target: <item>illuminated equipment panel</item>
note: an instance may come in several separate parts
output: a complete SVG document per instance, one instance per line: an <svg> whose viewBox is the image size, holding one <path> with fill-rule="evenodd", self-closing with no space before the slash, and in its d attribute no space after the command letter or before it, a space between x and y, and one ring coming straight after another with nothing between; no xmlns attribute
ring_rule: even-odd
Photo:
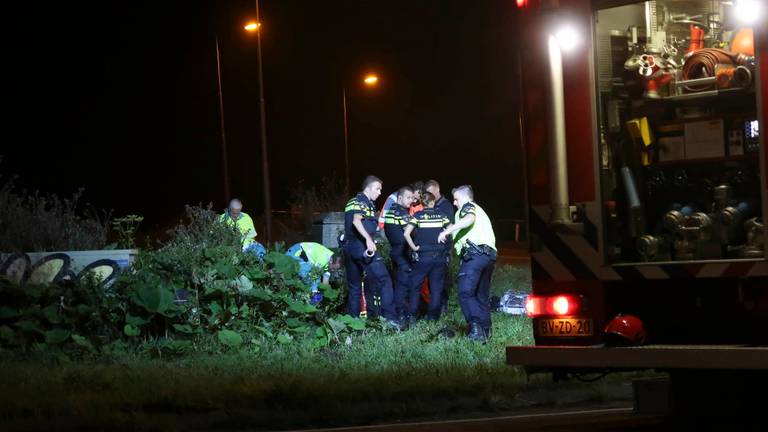
<svg viewBox="0 0 768 432"><path fill-rule="evenodd" d="M759 124L755 39L749 18L757 18L757 12L741 16L736 2L706 1L650 1L597 10L596 16L596 57L599 115L601 204L604 210L604 253L607 263L675 262L764 258L764 224L760 163L760 135L765 126Z"/></svg>

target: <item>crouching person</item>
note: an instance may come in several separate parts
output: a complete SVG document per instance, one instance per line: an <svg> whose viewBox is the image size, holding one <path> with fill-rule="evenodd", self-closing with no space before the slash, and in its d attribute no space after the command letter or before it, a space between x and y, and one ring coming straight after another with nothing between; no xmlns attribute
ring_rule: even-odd
<svg viewBox="0 0 768 432"><path fill-rule="evenodd" d="M328 284L330 281L331 273L340 269L342 260L340 255L336 255L332 251L321 244L313 242L302 242L295 244L288 249L285 254L298 261L299 265L299 277L306 283L310 285L310 304L314 305L319 303L323 299L322 294L319 290L319 283Z"/></svg>
<svg viewBox="0 0 768 432"><path fill-rule="evenodd" d="M243 205L239 199L232 199L226 211L219 216L219 221L229 226L236 227L241 236L242 246L244 252L251 253L261 259L266 253L265 247L255 240L257 233L252 218L246 213L242 211Z"/></svg>

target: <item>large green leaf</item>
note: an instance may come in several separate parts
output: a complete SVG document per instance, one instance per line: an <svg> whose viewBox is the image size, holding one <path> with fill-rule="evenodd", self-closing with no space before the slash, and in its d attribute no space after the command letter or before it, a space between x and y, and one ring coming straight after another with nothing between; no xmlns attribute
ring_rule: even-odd
<svg viewBox="0 0 768 432"><path fill-rule="evenodd" d="M139 328L130 324L126 324L124 327L123 332L126 336L132 337L136 337L140 335L141 332Z"/></svg>
<svg viewBox="0 0 768 432"><path fill-rule="evenodd" d="M321 283L318 287L319 289L322 293L324 298L331 300L334 300L338 298L340 294L340 291L332 288L329 284L325 284Z"/></svg>
<svg viewBox="0 0 768 432"><path fill-rule="evenodd" d="M149 320L142 317L134 316L130 314L126 314L125 319L126 324L132 325L137 327L148 323L150 321Z"/></svg>
<svg viewBox="0 0 768 432"><path fill-rule="evenodd" d="M135 303L151 313L164 313L173 307L173 292L164 284L160 283L158 284L142 284L136 287L132 292L131 298Z"/></svg>
<svg viewBox="0 0 768 432"><path fill-rule="evenodd" d="M85 337L77 334L72 334L72 338L76 345L81 347L87 349L88 351L95 352L95 349L91 342Z"/></svg>
<svg viewBox="0 0 768 432"><path fill-rule="evenodd" d="M219 274L219 277L223 279L234 279L237 275L238 271L236 267L230 262L226 261L218 261L214 267Z"/></svg>
<svg viewBox="0 0 768 432"><path fill-rule="evenodd" d="M358 331L366 329L366 323L363 319L351 317L350 315L343 315L336 318L343 322L347 325L352 329Z"/></svg>
<svg viewBox="0 0 768 432"><path fill-rule="evenodd" d="M272 300L273 296L270 291L262 288L254 288L241 293L245 296L255 298L261 300L267 301Z"/></svg>
<svg viewBox="0 0 768 432"><path fill-rule="evenodd" d="M281 253L272 251L265 256L264 260L277 272L281 273L287 278L296 275L298 271L298 262L293 258Z"/></svg>
<svg viewBox="0 0 768 432"><path fill-rule="evenodd" d="M70 336L71 332L67 330L61 329L53 329L55 330L45 331L45 339L46 343L51 344L60 344L66 341Z"/></svg>
<svg viewBox="0 0 768 432"><path fill-rule="evenodd" d="M216 293L228 293L230 290L230 282L225 280L214 280L204 286L204 294L208 295Z"/></svg>
<svg viewBox="0 0 768 432"><path fill-rule="evenodd" d="M285 322L288 327L292 328L296 328L304 326L305 324L304 322L296 318L287 318Z"/></svg>
<svg viewBox="0 0 768 432"><path fill-rule="evenodd" d="M240 346L243 342L243 338L239 333L229 330L221 330L217 332L217 337L220 342L225 345L232 348Z"/></svg>
<svg viewBox="0 0 768 432"><path fill-rule="evenodd" d="M260 268L255 266L247 269L246 273L247 277L251 280L262 280L268 278L269 274Z"/></svg>
<svg viewBox="0 0 768 432"><path fill-rule="evenodd" d="M280 333L282 334L278 335L277 341L282 344L286 344L290 343L293 339L293 337L286 333Z"/></svg>
<svg viewBox="0 0 768 432"><path fill-rule="evenodd" d="M307 303L302 302L289 299L286 299L285 301L291 311L302 314L307 313L312 313L317 312L317 308Z"/></svg>
<svg viewBox="0 0 768 432"><path fill-rule="evenodd" d="M338 334L346 330L347 326L344 322L332 318L328 318L327 322L334 334Z"/></svg>

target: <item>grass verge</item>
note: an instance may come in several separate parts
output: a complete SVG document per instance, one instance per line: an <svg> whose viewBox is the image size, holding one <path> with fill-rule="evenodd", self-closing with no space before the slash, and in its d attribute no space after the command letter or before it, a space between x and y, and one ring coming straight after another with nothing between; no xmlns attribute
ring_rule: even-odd
<svg viewBox="0 0 768 432"><path fill-rule="evenodd" d="M589 384L553 383L547 375L526 376L522 369L505 365L505 346L532 344L531 321L527 317L493 314L493 338L485 346L464 340L463 318L456 302L450 304L449 313L437 322L422 322L405 332L370 331L355 335L330 348L315 349L310 340L282 344L268 338L244 348L214 354L200 352L174 358L153 359L143 355L125 354L75 360L54 350L20 356L6 351L0 361L0 421L10 429L34 429L55 424L60 429L184 430L193 429L281 429L355 425L425 418L445 418L471 413L505 412L519 408L629 399L631 390L622 376ZM526 269L505 269L497 273L492 290L496 296L511 288L525 291ZM445 338L439 331L447 327L455 331L457 337Z"/></svg>

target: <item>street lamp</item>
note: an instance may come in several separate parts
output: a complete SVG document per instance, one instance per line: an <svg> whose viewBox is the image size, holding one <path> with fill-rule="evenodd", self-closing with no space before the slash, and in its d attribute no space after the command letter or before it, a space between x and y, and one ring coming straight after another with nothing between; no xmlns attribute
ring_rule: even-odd
<svg viewBox="0 0 768 432"><path fill-rule="evenodd" d="M571 27L566 25L547 35L548 59L550 85L548 89L549 105L549 165L551 182L550 187L550 196L551 210L550 223L557 225L567 225L570 221L570 202L568 192L567 156L566 145L566 128L562 57L562 51L572 51L579 43L579 34Z"/></svg>
<svg viewBox="0 0 768 432"><path fill-rule="evenodd" d="M267 244L271 241L272 236L272 221L271 208L270 189L268 165L267 140L266 127L265 104L263 84L262 58L261 51L261 26L259 5L259 1L256 0L256 21L252 21L246 24L243 28L247 31L256 33L257 41L257 54L259 94L261 142L262 167L263 183L263 196L265 217Z"/></svg>
<svg viewBox="0 0 768 432"><path fill-rule="evenodd" d="M350 178L349 155L349 144L348 121L348 105L346 93L346 86L343 86L342 91L343 113L344 138L345 152L345 195L348 196L350 192ZM363 82L366 87L375 87L378 83L379 79L377 75L373 73L369 73L363 78Z"/></svg>

